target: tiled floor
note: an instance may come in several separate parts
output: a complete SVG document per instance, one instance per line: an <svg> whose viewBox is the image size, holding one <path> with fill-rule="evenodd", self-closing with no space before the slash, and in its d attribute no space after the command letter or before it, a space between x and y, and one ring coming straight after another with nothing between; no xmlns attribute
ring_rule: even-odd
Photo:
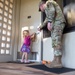
<svg viewBox="0 0 75 75"><path fill-rule="evenodd" d="M35 69L29 67L25 67L27 66L27 64L20 64L6 63L0 63L0 75L57 75L59 74L51 73L46 71ZM61 74L58 75L75 75L75 71L74 72L70 72ZM29 64L29 65L33 65L38 64L36 63L34 64Z"/></svg>

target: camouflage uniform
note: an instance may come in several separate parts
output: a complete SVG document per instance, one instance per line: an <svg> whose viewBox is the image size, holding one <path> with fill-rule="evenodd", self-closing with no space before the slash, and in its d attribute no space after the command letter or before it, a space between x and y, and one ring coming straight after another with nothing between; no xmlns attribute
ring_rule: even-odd
<svg viewBox="0 0 75 75"><path fill-rule="evenodd" d="M46 26L47 23L50 22L52 23L51 38L52 36L52 45L54 48L58 46L58 44L61 48L61 40L63 29L65 25L65 21L64 16L61 9L58 4L54 1L48 0L46 3L45 13L46 15L45 21L43 23L40 27L40 29L41 29ZM54 53L55 56L57 56L61 55L61 50L55 50Z"/></svg>

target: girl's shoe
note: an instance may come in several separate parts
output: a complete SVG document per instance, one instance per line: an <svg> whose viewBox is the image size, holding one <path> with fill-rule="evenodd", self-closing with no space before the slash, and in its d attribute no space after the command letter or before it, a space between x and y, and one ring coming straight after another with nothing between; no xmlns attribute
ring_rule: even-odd
<svg viewBox="0 0 75 75"><path fill-rule="evenodd" d="M29 61L27 60L25 60L25 63L29 63Z"/></svg>
<svg viewBox="0 0 75 75"><path fill-rule="evenodd" d="M25 60L21 60L22 64L24 61Z"/></svg>

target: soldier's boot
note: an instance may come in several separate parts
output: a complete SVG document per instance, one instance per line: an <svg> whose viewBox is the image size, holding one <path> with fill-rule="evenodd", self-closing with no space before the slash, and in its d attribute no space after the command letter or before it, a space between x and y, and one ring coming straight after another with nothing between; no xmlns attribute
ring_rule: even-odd
<svg viewBox="0 0 75 75"><path fill-rule="evenodd" d="M50 63L46 63L45 66L47 66L49 68L61 68L62 66L61 60L61 56L55 56L53 61Z"/></svg>

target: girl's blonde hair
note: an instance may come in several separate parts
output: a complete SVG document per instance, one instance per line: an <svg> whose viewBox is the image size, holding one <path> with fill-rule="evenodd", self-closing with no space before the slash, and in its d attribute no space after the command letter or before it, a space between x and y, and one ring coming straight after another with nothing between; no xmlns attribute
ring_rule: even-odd
<svg viewBox="0 0 75 75"><path fill-rule="evenodd" d="M29 32L29 30L23 30L23 37L25 37L24 32L30 33Z"/></svg>
<svg viewBox="0 0 75 75"><path fill-rule="evenodd" d="M29 30L23 30L23 34L25 31L29 33Z"/></svg>

